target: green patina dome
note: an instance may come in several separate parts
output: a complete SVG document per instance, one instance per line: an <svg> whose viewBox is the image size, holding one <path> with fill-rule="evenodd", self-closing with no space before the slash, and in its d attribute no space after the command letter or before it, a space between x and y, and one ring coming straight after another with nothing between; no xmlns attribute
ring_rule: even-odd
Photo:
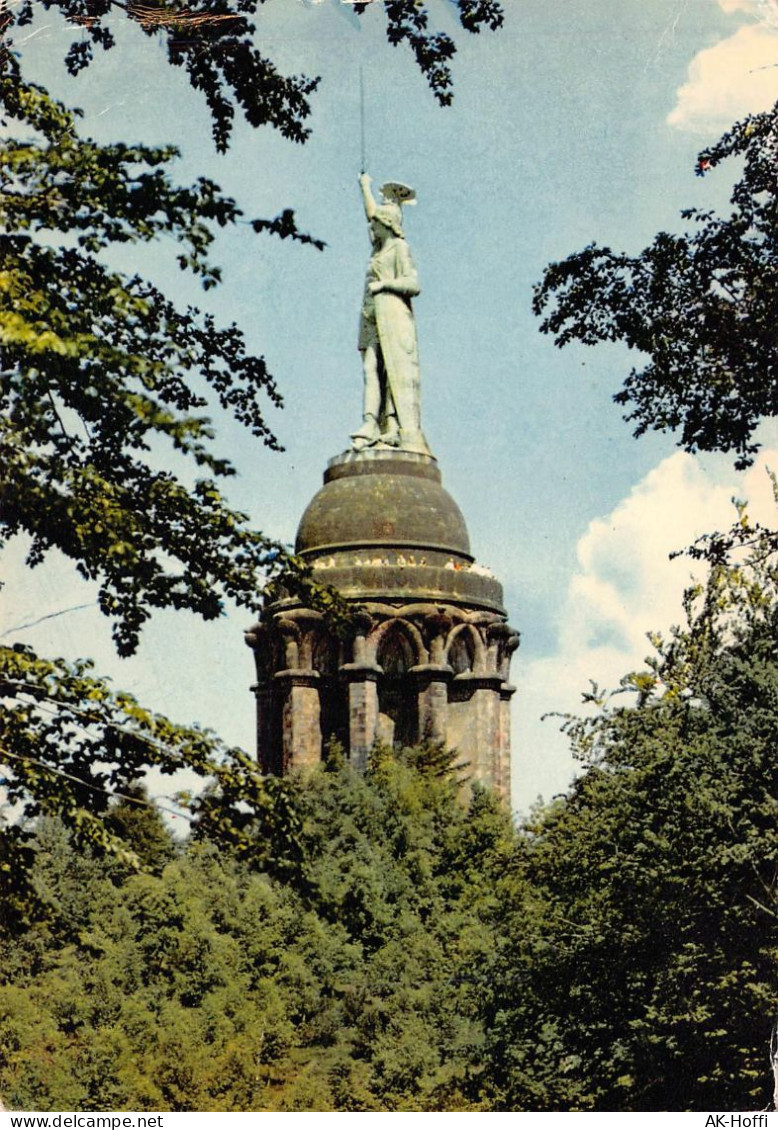
<svg viewBox="0 0 778 1130"><path fill-rule="evenodd" d="M297 533L296 552L311 562L319 580L334 587L348 598L363 601L446 601L502 612L502 587L489 571L474 564L464 517L454 500L441 485L441 476L435 458L410 452L375 448L357 453L350 451L331 460L325 473L324 484L304 512Z"/></svg>
<svg viewBox="0 0 778 1130"><path fill-rule="evenodd" d="M359 546L418 548L439 550L470 558L469 538L461 510L441 484L441 475L434 459L410 453L381 450L340 456L332 460L325 474L324 485L306 509L298 529L296 551L302 554Z"/></svg>

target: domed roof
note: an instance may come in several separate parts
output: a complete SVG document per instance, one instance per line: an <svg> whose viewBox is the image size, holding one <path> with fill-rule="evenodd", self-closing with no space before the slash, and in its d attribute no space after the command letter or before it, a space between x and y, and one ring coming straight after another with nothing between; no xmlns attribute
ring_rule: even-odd
<svg viewBox="0 0 778 1130"><path fill-rule="evenodd" d="M441 484L441 477L434 457L400 450L374 448L357 453L350 451L331 460L324 477L324 483L303 514L296 538L296 552L311 562L317 580L334 588L346 598L354 601L445 602L486 609L503 615L501 585L489 571L474 564L467 529L460 509Z"/></svg>
<svg viewBox="0 0 778 1130"><path fill-rule="evenodd" d="M378 547L439 550L471 560L468 532L460 509L441 484L440 472L433 458L408 452L372 449L358 453L349 452L330 461L324 483L304 513L297 532L296 553L311 555L352 547Z"/></svg>

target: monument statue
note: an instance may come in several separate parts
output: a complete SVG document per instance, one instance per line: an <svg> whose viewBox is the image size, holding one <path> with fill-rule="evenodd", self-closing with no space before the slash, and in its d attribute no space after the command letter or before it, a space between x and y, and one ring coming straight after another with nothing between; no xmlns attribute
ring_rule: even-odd
<svg viewBox="0 0 778 1130"><path fill-rule="evenodd" d="M403 206L415 200L412 189L396 183L384 184L374 200L370 179L364 172L359 180L372 246L362 302L358 344L364 367L364 419L349 448L328 461L322 487L310 501L299 523L294 552L316 584L334 589L354 612L346 639L304 593L273 586L266 593L259 622L246 635L256 659L255 697L258 758L262 774L290 775L320 765L330 740L340 743L355 771L365 771L377 742L389 747L431 741L457 753L457 768L467 767L467 777L510 799L510 660L520 638L507 624L500 582L473 558L464 516L443 486L437 460L431 456L421 429L419 365L412 299L419 293L418 277L403 232Z"/></svg>
<svg viewBox="0 0 778 1130"><path fill-rule="evenodd" d="M420 380L417 338L411 299L420 293L417 273L403 231L402 204L415 203L415 192L404 185L391 181L381 187L382 202L377 204L371 189L371 177L362 172L359 181L373 249L367 271L360 320L358 347L363 359L364 391L363 425L352 437L353 450L358 451L381 444L398 449L429 455L430 451L421 429L420 410Z"/></svg>

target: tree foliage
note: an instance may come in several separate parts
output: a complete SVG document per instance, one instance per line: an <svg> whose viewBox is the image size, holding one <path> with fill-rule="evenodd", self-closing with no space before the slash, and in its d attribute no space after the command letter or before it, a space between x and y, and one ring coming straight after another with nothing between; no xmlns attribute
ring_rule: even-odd
<svg viewBox="0 0 778 1130"><path fill-rule="evenodd" d="M226 599L256 611L264 596L280 583L326 613L337 631L349 629L346 608L332 591L314 583L309 569L228 505L220 485L235 469L216 449L212 412L227 412L269 448L279 447L265 416L282 399L263 359L248 352L241 330L193 306L181 308L148 279L112 268L110 252L123 244L152 244L165 235L181 266L210 290L222 277L208 256L217 230L242 222L261 232L322 248L322 241L299 231L289 208L273 219L245 219L237 203L205 176L189 187L176 184L171 173L176 147L96 143L78 132L79 115L24 78L23 28L41 7L82 28L84 34L65 54L72 75L92 63L93 46L113 47L112 19L127 19L166 43L169 63L185 68L192 88L207 99L217 149L226 149L236 109L254 126L269 125L294 141L303 141L316 80L282 75L258 45L257 0L198 4L121 4L108 0L46 0L40 5L24 2L0 16L0 114L5 133L0 148L0 211L5 231L0 254L0 460L0 536L28 535L31 567L56 548L70 559L82 577L97 582L99 607L112 622L115 645L122 656L135 651L142 626L155 609L175 608L211 619L222 613ZM2 755L8 794L27 816L54 812L94 845L118 848L105 820L110 790L124 789L151 764L169 772L174 763L215 779L236 804L226 823L245 824L269 801L246 759L200 731L171 725L93 677L84 666L46 660L24 650L2 649ZM385 10L391 42L409 41L440 102L449 101L451 39L430 30L428 13L416 4L388 3ZM499 27L502 12L495 0L459 0L463 28ZM14 879L27 849L26 832L12 823L4 839L3 874Z"/></svg>
<svg viewBox="0 0 778 1130"><path fill-rule="evenodd" d="M0 252L1 328L4 350L0 386L2 401L2 528L6 537L23 531L31 536L30 563L36 565L53 546L73 560L83 577L99 581L100 609L114 621L114 639L122 655L136 649L139 630L153 608L184 608L210 619L220 614L225 596L256 609L269 560L286 561L281 549L248 526L245 516L230 509L214 480L235 473L231 463L214 454L207 393L268 446L278 446L264 418L265 407L281 401L263 360L248 353L238 327L219 328L212 317L191 307L181 311L147 280L110 269L100 255L117 244L150 242L166 231L177 243L179 264L213 285L220 275L206 258L214 228L238 222L239 207L205 177L189 188L176 187L166 170L177 151L120 145L99 146L75 133L76 117L39 88L23 83L13 69L0 80L0 95L10 118L34 131L0 145L0 166L6 174L0 199L8 233Z"/></svg>
<svg viewBox="0 0 778 1130"><path fill-rule="evenodd" d="M298 820L300 851L296 866L280 874L262 853L263 834L256 835L254 855L217 846L211 837L215 825L200 826L197 839L176 848L150 810L114 804L112 818L133 831L130 846L156 862L141 875L76 844L61 823L49 818L38 822L31 875L42 910L22 933L0 932L0 1094L12 1109L248 1110L435 1110L480 1108L483 1041L477 972L490 954L494 888L513 836L506 816L489 796L479 792L465 808L433 750L394 756L383 750L366 777L336 766L290 786L287 818Z"/></svg>
<svg viewBox="0 0 778 1130"><path fill-rule="evenodd" d="M180 608L211 619L221 614L227 598L256 612L275 575L331 615L335 627L345 629L349 618L335 594L313 583L310 570L249 524L246 516L230 508L217 482L235 471L214 449L208 403L214 400L267 445L278 446L264 418L265 408L281 400L262 359L249 354L237 326L222 327L193 307L182 310L140 275L128 276L107 266L102 254L119 244L152 242L163 232L173 235L181 267L199 274L207 288L220 277L207 258L215 228L238 222L241 210L206 177L189 187L176 186L167 169L177 151L119 144L99 146L76 132L76 116L38 87L25 83L11 63L0 80L0 96L9 117L24 133L0 143L0 163L5 175L0 196L7 232L0 251L0 332L4 347L0 386L0 532L4 540L22 532L31 539L27 562L34 567L54 548L69 558L83 577L98 583L99 608L111 621L119 654L134 652L143 624L155 608ZM250 801L257 799L245 755L227 754L215 736L165 722L89 674L87 669L4 647L0 652L0 696L5 707L0 729L7 796L27 815L55 811L84 837L112 850L119 848L104 822L108 792L125 788L149 766L188 768L203 777L236 769ZM14 881L26 839L18 825L7 829L3 874ZM293 217L284 214L275 221L254 220L254 227L313 242L295 229Z"/></svg>
<svg viewBox="0 0 778 1130"><path fill-rule="evenodd" d="M657 655L647 670L623 680L638 700L628 708L611 699L593 720L568 719L567 730L587 769L573 789L525 828L503 890L503 948L496 964L487 1029L497 1100L502 1109L649 1110L767 1109L773 1088L768 1057L776 978L778 841L776 837L778 712L778 542L775 531L754 525L742 505L732 530L702 537L689 552L710 566L708 583L687 596L687 625L666 641L654 637ZM632 370L615 400L628 408L638 436L650 428L679 431L679 444L690 451L733 451L739 468L749 465L758 449L754 430L777 411L778 107L740 122L698 158L700 176L728 160L738 171L727 217L692 208L682 214L693 225L681 236L663 232L637 257L594 246L549 267L535 294L535 308L558 343L620 341L648 359Z"/></svg>
<svg viewBox="0 0 778 1130"><path fill-rule="evenodd" d="M0 934L0 1091L8 1105L29 1109L322 1110L655 1110L757 1109L766 1105L772 1087L767 1056L775 986L778 769L778 566L759 544L748 563L715 569L709 584L688 595L689 623L662 641L649 668L623 680L637 701L610 700L593 720L569 720L567 730L587 770L573 789L514 832L495 798L477 790L465 806L441 750L431 747L395 753L378 748L365 775L355 774L332 749L327 766L259 796L250 816L233 768L222 772L218 791L195 806L194 837L175 845L129 782L126 801L107 804L106 823L145 864L142 874L102 851L100 842L41 815L30 831L28 876L39 903L36 915L11 930L5 891ZM96 709L137 726L131 702L118 706L98 697ZM80 702L90 677L82 671L71 676ZM168 744L196 742L196 735L168 734Z"/></svg>
<svg viewBox="0 0 778 1130"><path fill-rule="evenodd" d="M662 642L649 669L624 680L637 701L612 700L595 719L566 727L588 769L574 788L515 834L492 796L478 791L463 804L442 749L376 750L366 776L355 775L333 748L327 766L300 780L263 780L250 759L199 728L176 726L95 675L88 664L46 659L23 647L0 649L0 757L14 816L0 838L0 1093L10 1106L32 1109L271 1110L741 1109L765 1105L769 1093L766 1048L775 997L778 745L778 573L770 537L742 518L735 532L697 546L714 567L708 585L689 596L687 625ZM24 82L14 55L4 55L0 99L17 135L3 141L2 340L3 518L7 534L28 533L33 564L55 546L96 581L120 651L130 652L153 609L173 606L213 617L227 596L251 607L274 561L325 608L336 599L310 586L310 575L227 506L217 483L233 470L216 452L207 406L216 402L272 447L265 411L279 394L261 359L248 354L238 327L219 328L206 312L179 309L147 280L110 269L109 248L174 234L181 265L209 288L220 280L208 254L216 229L242 220L238 206L206 178L182 188L170 176L173 148L97 144L79 135L75 116L41 89ZM680 428L685 447L734 450L741 465L753 457L755 424L775 409L775 114L750 118L701 156L701 173L731 156L744 160L729 218L690 210L695 229L680 238L663 234L638 258L593 248L550 269L535 299L557 340L622 340L650 357L619 395L638 427ZM256 45L257 2L119 6L107 0L42 0L87 34L67 57L73 73L90 64L92 46L112 47L110 14L159 37L211 108L217 147L226 148L235 111L302 141L315 79L282 76ZM431 28L427 8L410 0L385 0L389 42L409 45L439 101L448 102L453 41ZM188 804L193 836L175 842L137 781L151 766L166 776L186 766L212 785ZM502 12L493 0L458 0L459 20L467 30L499 26ZM287 211L252 227L313 244ZM13 17L18 26L33 16L25 3ZM738 546L750 549L748 561L732 564Z"/></svg>
<svg viewBox="0 0 778 1130"><path fill-rule="evenodd" d="M216 790L194 805L194 836L176 845L129 782L126 801L107 803L105 822L145 864L140 874L91 838L41 814L30 828L28 875L38 901L36 914L10 931L6 891L0 936L0 1092L9 1106L40 1109L310 1110L691 1110L764 1108L773 1087L766 1053L773 1016L777 927L778 564L759 543L746 563L715 568L708 585L688 594L689 622L657 645L649 668L623 680L635 701L613 697L592 720L568 720L567 731L587 770L572 790L514 832L495 798L478 790L464 805L444 752L432 746L398 753L377 748L365 775L353 773L335 749L317 772L262 788L250 813L236 772L253 772L249 764L224 768ZM97 710L137 727L131 704L97 699ZM171 746L198 740L150 719ZM74 672L81 701L90 676Z"/></svg>
<svg viewBox="0 0 778 1130"><path fill-rule="evenodd" d="M775 173L778 156L778 106L770 112L749 116L700 155L696 171L702 176L727 161L740 171L731 195L732 211L727 216L692 208L682 214L693 226L681 235L662 232L638 255L632 256L595 245L548 267L534 297L535 312L544 315L542 330L555 335L556 343L619 341L649 358L644 366L633 368L614 400L628 408L626 419L635 423L637 436L650 429L677 431L679 444L689 451L733 451L739 468L749 465L758 447L752 435L761 420L778 414L778 188Z"/></svg>
<svg viewBox="0 0 778 1130"><path fill-rule="evenodd" d="M77 74L92 63L95 46L108 50L115 45L110 17L128 19L148 36L163 40L170 65L184 68L191 86L205 97L212 121L214 143L220 152L228 148L234 117L239 110L251 127L269 125L294 142L304 142L309 134L310 99L320 80L282 74L262 48L261 8L265 0L197 0L185 4L178 0L145 0L126 4L108 0L23 0L13 16L6 17L6 34L13 43L12 28L32 23L36 7L59 11L67 22L83 29L84 37L70 45L64 58L70 73ZM415 0L383 0L387 40L394 46L407 44L439 104L448 106L452 99L451 61L456 53L456 43L448 33L431 29L429 7ZM461 28L474 34L485 28L496 30L503 24L503 8L499 0L453 0ZM354 10L361 15L373 3L354 3Z"/></svg>
<svg viewBox="0 0 778 1130"><path fill-rule="evenodd" d="M469 1110L568 1110L757 1109L766 1105L772 1086L767 1058L776 980L778 840L775 817L778 800L778 562L768 540L742 520L741 561L715 564L708 583L687 594L687 625L653 641L657 654L645 670L625 677L621 690L592 719L568 719L566 729L587 770L570 792L514 832L494 798L478 790L465 807L445 751L433 746L403 752L375 749L366 775L354 774L334 747L325 766L306 777L271 782L233 750L215 764L209 736L175 727L93 678L86 667L58 670L20 649L6 657L5 689L23 701L4 722L28 754L22 771L41 780L23 844L28 891L6 882L0 891L0 1041L0 1092L11 1106L40 1109ZM152 760L163 772L200 761L218 784L193 804L194 836L174 845L129 775ZM66 756L73 759L71 814L57 785ZM76 730L86 722L101 740L82 752ZM105 858L106 835L116 835L121 850ZM72 818L92 807L96 819Z"/></svg>
<svg viewBox="0 0 778 1130"><path fill-rule="evenodd" d="M88 661L71 664L37 657L29 647L0 648L0 759L4 766L2 785L13 822L3 830L0 869L1 920L9 931L20 929L42 911L29 875L37 818L56 817L72 832L74 847L113 856L134 871L149 866L148 850L137 853L132 845L137 830L129 815L135 809L144 814L151 806L136 784L152 768L170 777L184 768L219 790L222 801L218 817L210 826L213 842L249 846L255 861L280 874L298 857L299 822L289 804L289 786L281 780L262 778L255 763L241 750L228 748L210 730L177 725L162 715L151 712L128 693L113 690L107 680L94 676ZM180 810L186 820L186 806L193 813L205 801L193 801ZM124 817L117 819L116 798L122 798Z"/></svg>
<svg viewBox="0 0 778 1130"><path fill-rule="evenodd" d="M688 595L689 624L666 641L655 638L658 654L646 671L627 677L623 687L638 693L638 703L626 707L613 698L593 720L569 720L568 731L587 768L571 792L526 826L502 888L502 949L493 972L488 1021L490 1062L501 1109L641 1110L765 1109L773 1092L767 1052L774 1011L778 933L778 837L775 818L778 807L778 561L762 540L745 564L714 567L708 585Z"/></svg>

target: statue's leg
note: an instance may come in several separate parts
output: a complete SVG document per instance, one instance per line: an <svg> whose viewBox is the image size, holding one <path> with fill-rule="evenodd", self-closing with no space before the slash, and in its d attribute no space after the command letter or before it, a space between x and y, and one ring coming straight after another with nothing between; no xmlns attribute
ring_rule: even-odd
<svg viewBox="0 0 778 1130"><path fill-rule="evenodd" d="M420 400L418 355L415 338L415 327L411 310L397 297L389 294L380 294L375 298L384 300L377 304L377 320L378 334L386 365L388 392L391 396L400 433L404 446L406 437L417 437L421 432L420 415Z"/></svg>
<svg viewBox="0 0 778 1130"><path fill-rule="evenodd" d="M420 402L418 372L410 358L402 357L402 364L395 365L390 386L390 390L400 428L405 432L417 432L420 428Z"/></svg>
<svg viewBox="0 0 778 1130"><path fill-rule="evenodd" d="M386 402L380 438L383 443L394 447L399 446L400 438L400 430L398 420L397 412L392 394L387 382L386 394L385 399Z"/></svg>
<svg viewBox="0 0 778 1130"><path fill-rule="evenodd" d="M374 345L368 345L363 351L364 399L363 425L358 431L352 434L353 448L358 451L365 447L374 445L380 437L379 419L381 407L381 388L379 370L378 352Z"/></svg>
<svg viewBox="0 0 778 1130"><path fill-rule="evenodd" d="M430 451L420 426L420 404L418 370L414 364L406 364L402 368L398 367L393 374L393 379L390 384L390 394L394 407L394 416L397 429L396 445L403 449L429 455Z"/></svg>

